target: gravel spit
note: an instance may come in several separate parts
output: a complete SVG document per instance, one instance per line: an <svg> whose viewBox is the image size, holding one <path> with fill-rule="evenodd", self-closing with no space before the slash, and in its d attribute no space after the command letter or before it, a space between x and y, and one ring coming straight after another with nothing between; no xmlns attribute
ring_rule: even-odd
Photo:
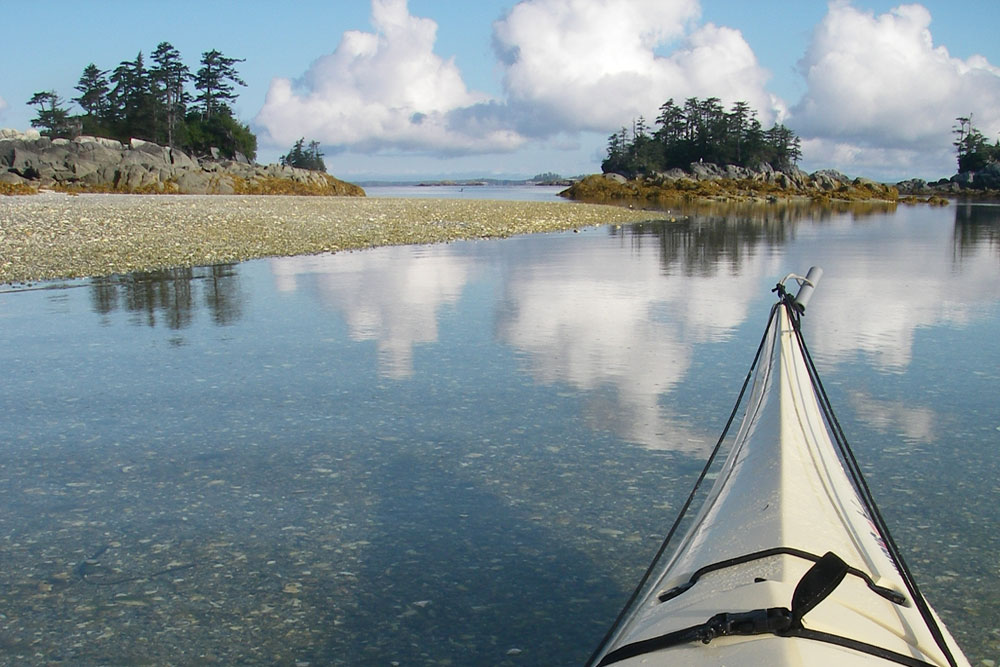
<svg viewBox="0 0 1000 667"><path fill-rule="evenodd" d="M461 239L489 238L663 218L663 213L572 202L519 202L515 201L341 197L186 195L173 196L104 194L72 195L46 192L36 195L0 197L0 283L97 276L157 269L229 263L270 256L290 256L392 245L437 243Z"/></svg>

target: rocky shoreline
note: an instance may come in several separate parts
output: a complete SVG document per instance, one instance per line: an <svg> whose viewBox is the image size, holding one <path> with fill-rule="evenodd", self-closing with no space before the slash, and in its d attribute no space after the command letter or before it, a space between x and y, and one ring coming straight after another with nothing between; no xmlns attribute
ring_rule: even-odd
<svg viewBox="0 0 1000 667"><path fill-rule="evenodd" d="M1000 198L1000 165L994 164L977 173L965 173L933 183L914 178L894 184L885 184L862 178L851 178L835 170L821 170L810 174L796 167L776 171L766 164L757 169L698 162L691 164L688 170L677 169L629 180L618 174L605 174L589 176L568 187L561 195L572 200L609 203L628 202L651 206L664 206L678 200L689 201L696 200L772 202L801 199L820 203L841 202L887 202L947 204L950 197Z"/></svg>
<svg viewBox="0 0 1000 667"><path fill-rule="evenodd" d="M364 190L358 186L339 180L325 173L274 164L263 166L243 160L198 159L178 150L135 138L127 145L112 139L80 135L73 139L51 139L39 136L37 132L21 133L14 130L0 129L0 194L28 194L44 189L71 192L150 194L288 194L350 196L365 196Z"/></svg>
<svg viewBox="0 0 1000 667"><path fill-rule="evenodd" d="M618 207L562 202L530 202L442 199L403 199L352 197L204 195L164 196L113 194L71 194L44 192L33 196L0 197L0 284L52 279L101 276L129 272L230 263L271 256L285 256L407 244L425 244L457 240L488 238L662 219L663 213Z"/></svg>

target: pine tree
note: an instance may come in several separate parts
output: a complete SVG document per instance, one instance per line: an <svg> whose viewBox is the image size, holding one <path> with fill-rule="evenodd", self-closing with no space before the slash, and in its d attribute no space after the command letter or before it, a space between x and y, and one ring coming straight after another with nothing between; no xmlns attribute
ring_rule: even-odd
<svg viewBox="0 0 1000 667"><path fill-rule="evenodd" d="M133 136L149 140L156 140L157 110L149 74L145 66L143 55L141 50L134 61L122 61L109 78L115 85L110 94L114 116L119 128L119 134L123 137Z"/></svg>
<svg viewBox="0 0 1000 667"><path fill-rule="evenodd" d="M99 119L104 117L108 111L108 96L110 89L106 76L107 72L99 69L95 64L91 63L84 70L75 89L81 93L79 97L73 98L72 101L76 102L84 111L88 115Z"/></svg>
<svg viewBox="0 0 1000 667"><path fill-rule="evenodd" d="M195 87L200 93L197 98L202 114L206 119L218 114L233 115L229 105L239 96L234 93L234 84L246 86L245 82L240 78L235 68L235 64L246 60L226 57L214 49L202 54L202 66L198 71L195 77Z"/></svg>
<svg viewBox="0 0 1000 667"><path fill-rule="evenodd" d="M304 169L319 171L325 171L326 167L322 158L323 154L319 149L320 145L318 141L310 141L308 149L305 149L305 139L303 137L296 141L289 153L280 157L279 161L281 165Z"/></svg>
<svg viewBox="0 0 1000 667"><path fill-rule="evenodd" d="M63 105L63 100L54 90L36 92L26 104L38 106L38 116L30 122L33 127L43 128L40 133L51 138L68 138L72 136L73 130L68 111Z"/></svg>
<svg viewBox="0 0 1000 667"><path fill-rule="evenodd" d="M167 42L161 42L151 57L156 64L150 71L151 86L163 111L167 145L173 147L175 142L176 134L185 117L187 106L193 98L185 89L185 83L192 78L189 68L181 61L179 51Z"/></svg>

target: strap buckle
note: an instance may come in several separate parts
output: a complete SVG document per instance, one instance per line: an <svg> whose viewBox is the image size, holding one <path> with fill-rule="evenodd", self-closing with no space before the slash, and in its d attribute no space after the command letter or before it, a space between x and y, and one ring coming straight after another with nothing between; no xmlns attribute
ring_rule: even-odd
<svg viewBox="0 0 1000 667"><path fill-rule="evenodd" d="M792 626L792 616L789 608L779 607L743 612L724 612L715 615L705 624L699 633L698 639L705 644L710 643L715 637L733 635L781 634Z"/></svg>

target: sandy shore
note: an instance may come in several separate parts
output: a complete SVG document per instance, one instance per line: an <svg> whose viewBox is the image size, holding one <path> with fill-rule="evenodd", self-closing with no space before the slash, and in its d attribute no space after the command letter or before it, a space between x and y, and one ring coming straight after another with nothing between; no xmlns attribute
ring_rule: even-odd
<svg viewBox="0 0 1000 667"><path fill-rule="evenodd" d="M487 238L661 218L663 214L617 207L564 202L521 202L474 200L360 198L356 197L77 195L43 193L38 195L0 197L0 283L94 276L145 270L235 262L262 257L318 253L389 245L434 243L462 239Z"/></svg>

